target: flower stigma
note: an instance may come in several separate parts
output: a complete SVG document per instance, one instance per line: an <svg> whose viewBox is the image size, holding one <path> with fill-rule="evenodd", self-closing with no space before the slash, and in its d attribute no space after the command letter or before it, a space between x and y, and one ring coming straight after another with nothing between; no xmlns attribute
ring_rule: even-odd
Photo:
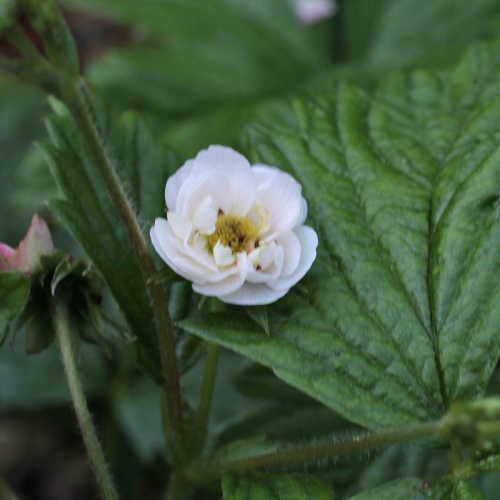
<svg viewBox="0 0 500 500"><path fill-rule="evenodd" d="M235 215L228 215L220 213L217 219L215 231L209 236L208 240L209 246L213 249L218 242L225 246L231 248L233 255L247 250L257 238L257 231L251 219Z"/></svg>

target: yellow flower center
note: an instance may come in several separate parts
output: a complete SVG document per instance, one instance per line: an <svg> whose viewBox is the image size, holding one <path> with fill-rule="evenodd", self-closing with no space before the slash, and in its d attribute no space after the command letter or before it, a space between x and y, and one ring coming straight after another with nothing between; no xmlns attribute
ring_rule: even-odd
<svg viewBox="0 0 500 500"><path fill-rule="evenodd" d="M247 249L248 245L256 239L257 235L257 231L253 223L249 218L233 215L220 214L217 219L215 232L209 236L208 241L211 248L215 246L219 240L224 245L231 248L234 253L238 253Z"/></svg>

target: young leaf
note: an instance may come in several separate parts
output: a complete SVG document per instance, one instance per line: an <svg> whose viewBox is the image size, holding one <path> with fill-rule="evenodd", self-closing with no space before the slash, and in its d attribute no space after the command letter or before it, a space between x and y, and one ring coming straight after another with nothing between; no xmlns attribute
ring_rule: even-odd
<svg viewBox="0 0 500 500"><path fill-rule="evenodd" d="M24 307L29 295L30 287L30 281L23 272L5 272L0 274L0 345L3 343L7 335L10 323L19 313Z"/></svg>
<svg viewBox="0 0 500 500"><path fill-rule="evenodd" d="M291 170L301 183L310 209L310 224L319 232L319 256L306 282L307 294L294 297L292 293L276 310L289 311L289 317L270 320L271 338L264 337L252 323L239 316L221 315L191 319L182 324L187 330L225 346L272 368L276 374L351 420L367 427L375 428L439 418L453 400L480 397L499 358L498 326L500 322L500 137L497 130L500 119L500 44L480 45L468 52L456 68L441 75L422 71L389 75L372 94L344 84L323 95L305 96L295 100L281 122L257 122L248 132L249 147L254 151L254 160Z"/></svg>
<svg viewBox="0 0 500 500"><path fill-rule="evenodd" d="M333 500L334 496L332 489L326 482L319 478L311 475L301 474L276 475L260 474L255 474L246 476L242 476L234 474L224 474L222 483L223 495L226 500L281 500L296 499Z"/></svg>

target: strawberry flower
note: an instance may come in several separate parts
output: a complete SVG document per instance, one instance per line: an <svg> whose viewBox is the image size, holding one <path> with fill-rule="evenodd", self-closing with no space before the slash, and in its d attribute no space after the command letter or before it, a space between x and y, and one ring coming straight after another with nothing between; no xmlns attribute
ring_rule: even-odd
<svg viewBox="0 0 500 500"><path fill-rule="evenodd" d="M315 259L318 240L316 232L304 223L307 213L307 204L301 193L301 186L287 173L266 165L251 165L245 157L230 148L222 146L211 146L183 165L167 182L165 193L168 219L157 218L150 234L153 245L160 256L176 273L192 282L194 291L207 296L216 296L223 302L242 305L258 305L272 303L286 294L307 272Z"/></svg>

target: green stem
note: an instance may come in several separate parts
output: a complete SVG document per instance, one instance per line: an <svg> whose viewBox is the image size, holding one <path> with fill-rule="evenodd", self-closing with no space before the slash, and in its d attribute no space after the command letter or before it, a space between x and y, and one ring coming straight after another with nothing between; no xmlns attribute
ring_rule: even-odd
<svg viewBox="0 0 500 500"><path fill-rule="evenodd" d="M257 469L311 463L333 457L338 457L371 449L385 447L391 445L425 439L440 436L443 431L442 421L434 421L406 428L393 429L370 434L360 435L334 442L317 443L304 446L291 446L267 453L259 455L231 460L231 459L219 462L218 469L224 471L243 472Z"/></svg>
<svg viewBox="0 0 500 500"><path fill-rule="evenodd" d="M220 349L218 345L209 342L207 345L207 352L204 371L200 393L200 398L197 412L194 418L193 433L194 431L194 443L193 447L195 452L198 452L204 444L207 432L214 390L214 386L216 377Z"/></svg>
<svg viewBox="0 0 500 500"><path fill-rule="evenodd" d="M75 121L78 125L112 202L122 222L133 251L139 265L151 303L155 322L165 386L165 397L167 405L170 438L173 442L173 447L178 450L182 449L184 423L182 409L182 401L172 322L169 314L167 297L162 285L157 278L157 270L136 216L128 200L114 166L111 162L85 105L83 83L78 88L75 95L67 104Z"/></svg>
<svg viewBox="0 0 500 500"><path fill-rule="evenodd" d="M451 448L448 454L449 456L449 461L450 473L453 475L462 468L462 450L461 446L460 441L456 439L452 439L450 443Z"/></svg>
<svg viewBox="0 0 500 500"><path fill-rule="evenodd" d="M104 456L87 404L77 367L77 363L72 341L67 308L64 302L56 298L51 301L51 312L60 350L62 362L77 419L90 462L98 483L102 498L106 500L118 500L118 495L106 464Z"/></svg>

